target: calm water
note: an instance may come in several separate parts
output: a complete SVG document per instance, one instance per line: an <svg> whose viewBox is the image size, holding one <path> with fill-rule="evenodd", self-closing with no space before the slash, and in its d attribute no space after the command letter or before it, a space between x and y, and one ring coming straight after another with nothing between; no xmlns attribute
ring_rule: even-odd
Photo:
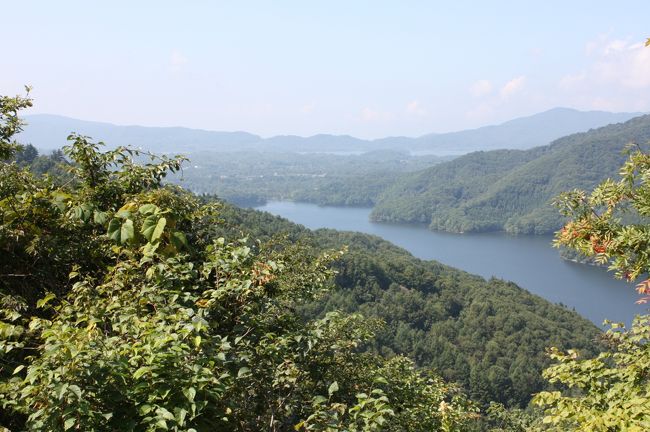
<svg viewBox="0 0 650 432"><path fill-rule="evenodd" d="M550 246L551 236L511 236L500 233L476 234L452 234L428 231L425 227L409 225L373 223L369 222L370 208L322 207L312 204L285 202L270 202L257 208L283 217L312 229L323 228L356 231L377 235L407 250L418 258L435 260L487 278L492 276L513 281L522 287L555 303L563 303L599 325L606 319L630 323L634 314L646 312L647 307L634 304L638 298L633 285L614 280L611 274L600 268L569 262L560 258L557 250Z"/></svg>

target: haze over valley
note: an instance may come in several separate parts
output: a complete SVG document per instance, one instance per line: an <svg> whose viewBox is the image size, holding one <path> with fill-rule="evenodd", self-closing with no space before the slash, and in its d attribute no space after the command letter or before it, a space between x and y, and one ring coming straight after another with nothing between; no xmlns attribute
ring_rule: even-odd
<svg viewBox="0 0 650 432"><path fill-rule="evenodd" d="M384 1L272 2L49 2L40 0L3 4L0 92L0 431L453 432L649 431L650 427L650 41L647 1L631 0L619 4L590 2L388 2Z"/></svg>

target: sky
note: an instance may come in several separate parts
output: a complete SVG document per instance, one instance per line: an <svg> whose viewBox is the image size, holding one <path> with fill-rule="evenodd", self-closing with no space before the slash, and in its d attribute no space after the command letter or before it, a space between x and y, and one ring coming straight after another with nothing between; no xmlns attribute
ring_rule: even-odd
<svg viewBox="0 0 650 432"><path fill-rule="evenodd" d="M306 136L322 133L347 134L364 138L411 136L465 129L498 123L560 106L586 110L650 112L650 49L642 45L650 34L650 0L636 0L455 1L377 0L228 1L16 1L0 0L3 41L0 47L0 94L11 95L21 92L25 83L33 87L34 108L29 112L57 114L88 120L151 126L176 126L229 131L242 130L266 136L289 134Z"/></svg>

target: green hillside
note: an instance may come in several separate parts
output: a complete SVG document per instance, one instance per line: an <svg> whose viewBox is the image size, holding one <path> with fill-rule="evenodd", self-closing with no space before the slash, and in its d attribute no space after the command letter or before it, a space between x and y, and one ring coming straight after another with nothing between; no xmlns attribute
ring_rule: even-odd
<svg viewBox="0 0 650 432"><path fill-rule="evenodd" d="M643 145L650 141L650 116L641 116L620 124L616 124L558 139L549 145L524 151L506 150L473 153L425 170L404 176L380 196L371 216L373 220L421 223L428 223L432 229L456 232L485 231L506 231L514 233L550 233L560 228L562 219L550 203L562 191L576 188L591 189L599 182L609 177L615 177L624 159L624 147L631 142Z"/></svg>
<svg viewBox="0 0 650 432"><path fill-rule="evenodd" d="M496 401L512 406L526 406L532 394L547 388L540 372L550 363L545 351L548 346L577 348L587 353L595 353L598 329L587 320L561 306L555 305L518 287L513 283L495 279L487 280L435 262L419 260L406 251L377 237L365 234L327 230L312 231L279 217L258 211L239 208L220 201L218 205L218 224L209 227L210 236L222 236L229 242L241 238L258 239L259 243L249 242L256 255L270 249L286 250L289 245L299 245L296 253L290 253L293 268L300 269L306 256L347 248L347 252L333 266L339 273L334 279L333 289L317 300L299 304L298 309L305 322L325 316L328 311L361 312L366 317L377 318L384 323L377 332L377 338L369 348L383 357L405 356L411 358L418 366L435 371L447 380L459 383L472 399L483 404ZM51 157L31 155L32 170L40 169ZM206 204L214 203L212 198L204 197Z"/></svg>
<svg viewBox="0 0 650 432"><path fill-rule="evenodd" d="M487 280L433 261L423 261L391 243L371 235L322 229L311 231L277 216L253 210L246 210L223 204L221 215L224 221L222 235L232 238L242 234L265 240L282 237L291 242L303 242L318 250L348 247L348 251L335 266L339 273L335 279L336 288L319 301L305 305L302 312L306 317L320 316L329 311L361 312L364 316L378 317L386 324L379 334L374 348L383 355L403 354L415 360L418 365L435 369L446 379L460 383L474 400L484 403L497 401L510 405L526 405L532 394L547 386L539 373L550 362L544 351L549 346L576 347L587 352L594 350L598 330L592 324L575 313L532 294L509 282L495 279Z"/></svg>

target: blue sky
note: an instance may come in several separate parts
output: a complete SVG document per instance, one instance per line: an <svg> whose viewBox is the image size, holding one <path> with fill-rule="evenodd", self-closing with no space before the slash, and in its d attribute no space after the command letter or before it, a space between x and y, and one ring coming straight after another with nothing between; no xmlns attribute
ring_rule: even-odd
<svg viewBox="0 0 650 432"><path fill-rule="evenodd" d="M178 125L216 130L244 130L264 135L334 133L370 138L392 135L415 136L431 132L445 132L496 123L559 106L616 111L650 111L650 49L641 45L650 34L650 2L646 1L409 1L186 1L103 1L23 1L2 2L3 53L0 57L0 94L17 94L25 83L34 86L35 113L53 113L91 120L158 126Z"/></svg>

